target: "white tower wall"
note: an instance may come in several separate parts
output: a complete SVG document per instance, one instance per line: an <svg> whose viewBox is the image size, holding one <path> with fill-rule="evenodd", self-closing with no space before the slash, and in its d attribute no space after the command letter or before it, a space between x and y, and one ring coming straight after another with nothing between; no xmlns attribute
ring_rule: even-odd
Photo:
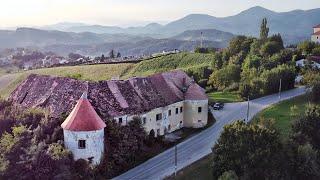
<svg viewBox="0 0 320 180"><path fill-rule="evenodd" d="M104 129L100 129L102 130L92 131L77 131L63 130L64 134L64 143L66 148L70 150L73 154L75 160L82 159L89 160L89 158L93 157L92 162L96 165L100 163L103 157L104 151ZM80 150L79 145L79 140L85 140L85 148Z"/></svg>

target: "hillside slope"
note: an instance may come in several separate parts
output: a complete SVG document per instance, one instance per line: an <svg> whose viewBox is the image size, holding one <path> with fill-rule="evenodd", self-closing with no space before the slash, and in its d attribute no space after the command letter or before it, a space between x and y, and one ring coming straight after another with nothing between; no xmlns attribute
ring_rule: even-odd
<svg viewBox="0 0 320 180"><path fill-rule="evenodd" d="M212 62L214 59L214 55L212 54L189 53L179 53L177 54L173 54L159 57L150 59L150 60L143 61L134 66L124 77L140 76L144 76L149 75L154 73L158 73L168 71L175 69L181 69L186 71L189 70L193 70L198 68L209 67L210 67Z"/></svg>
<svg viewBox="0 0 320 180"><path fill-rule="evenodd" d="M190 71L194 72L204 68L209 68L215 56L211 54L185 53L178 53L180 54L175 54L163 56L146 60L136 64L129 63L119 64L86 65L80 66L75 66L59 67L40 69L33 70L20 72L18 73L12 74L13 79L11 79L10 83L7 83L5 87L0 87L0 96L7 97L17 86L20 83L27 78L28 75L33 74L49 75L61 77L70 77L82 80L96 81L112 79L110 78L115 77L119 77L122 79L126 79L135 76L147 76L156 73L164 72L176 69L181 69L190 72Z"/></svg>
<svg viewBox="0 0 320 180"><path fill-rule="evenodd" d="M210 41L223 42L227 43L235 36L232 34L227 32L221 31L214 29L204 29L200 30L189 30L172 37L171 38L180 40L191 41L200 41L201 39ZM202 32L202 36L201 34Z"/></svg>

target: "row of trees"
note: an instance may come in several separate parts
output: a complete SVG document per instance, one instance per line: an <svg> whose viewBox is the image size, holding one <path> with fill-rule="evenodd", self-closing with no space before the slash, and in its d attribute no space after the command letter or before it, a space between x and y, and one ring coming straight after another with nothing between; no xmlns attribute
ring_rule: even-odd
<svg viewBox="0 0 320 180"><path fill-rule="evenodd" d="M320 179L320 106L311 105L307 109L304 116L300 117L293 123L291 133L288 139L284 140L280 138L279 133L274 127L273 120L262 119L256 124L247 124L242 121L238 121L230 125L227 125L213 149L213 165L212 170L214 179L229 177L232 179L314 179Z"/></svg>
<svg viewBox="0 0 320 180"><path fill-rule="evenodd" d="M243 36L238 36L232 39L229 44L229 47L220 52L216 52L212 64L213 73L209 76L208 85L217 90L234 90L239 91L239 94L243 97L251 96L256 97L277 92L279 89L280 78L282 81L282 89L284 90L289 89L294 87L296 72L294 60L301 56L299 52L285 49L284 47L282 38L280 34L276 34L268 37L269 28L267 26L267 19L262 20L260 38L256 38Z"/></svg>

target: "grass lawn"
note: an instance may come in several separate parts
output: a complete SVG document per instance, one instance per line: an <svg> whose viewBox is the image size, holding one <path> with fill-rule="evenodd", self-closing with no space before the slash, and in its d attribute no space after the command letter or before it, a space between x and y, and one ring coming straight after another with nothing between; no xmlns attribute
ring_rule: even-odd
<svg viewBox="0 0 320 180"><path fill-rule="evenodd" d="M3 75L7 74L6 73L5 69L1 68L0 69L0 77Z"/></svg>
<svg viewBox="0 0 320 180"><path fill-rule="evenodd" d="M291 112L290 108L295 105L298 107L296 114L303 115L305 111L306 107L308 103L308 99L307 95L302 95L289 100L284 101L270 107L266 109L261 112L254 118L253 122L257 122L258 121L260 117L267 118L271 118L275 120L275 125L277 129L279 129L280 134L282 138L286 138L289 134L291 129L291 123L295 119L291 117Z"/></svg>
<svg viewBox="0 0 320 180"><path fill-rule="evenodd" d="M213 102L221 102L225 103L236 102L242 101L241 97L236 93L238 92L211 92L207 94L209 98L210 101Z"/></svg>
<svg viewBox="0 0 320 180"><path fill-rule="evenodd" d="M178 172L176 177L173 175L165 179L170 180L209 180L213 179L211 170L212 158L212 154L208 155L203 158L190 165L183 169L179 171Z"/></svg>

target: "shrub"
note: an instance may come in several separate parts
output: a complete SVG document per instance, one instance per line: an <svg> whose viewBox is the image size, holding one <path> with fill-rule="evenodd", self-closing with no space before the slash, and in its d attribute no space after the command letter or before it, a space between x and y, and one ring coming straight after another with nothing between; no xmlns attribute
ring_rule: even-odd
<svg viewBox="0 0 320 180"><path fill-rule="evenodd" d="M320 102L320 82L318 82L314 84L312 88L311 95L311 101L315 103L316 103Z"/></svg>

